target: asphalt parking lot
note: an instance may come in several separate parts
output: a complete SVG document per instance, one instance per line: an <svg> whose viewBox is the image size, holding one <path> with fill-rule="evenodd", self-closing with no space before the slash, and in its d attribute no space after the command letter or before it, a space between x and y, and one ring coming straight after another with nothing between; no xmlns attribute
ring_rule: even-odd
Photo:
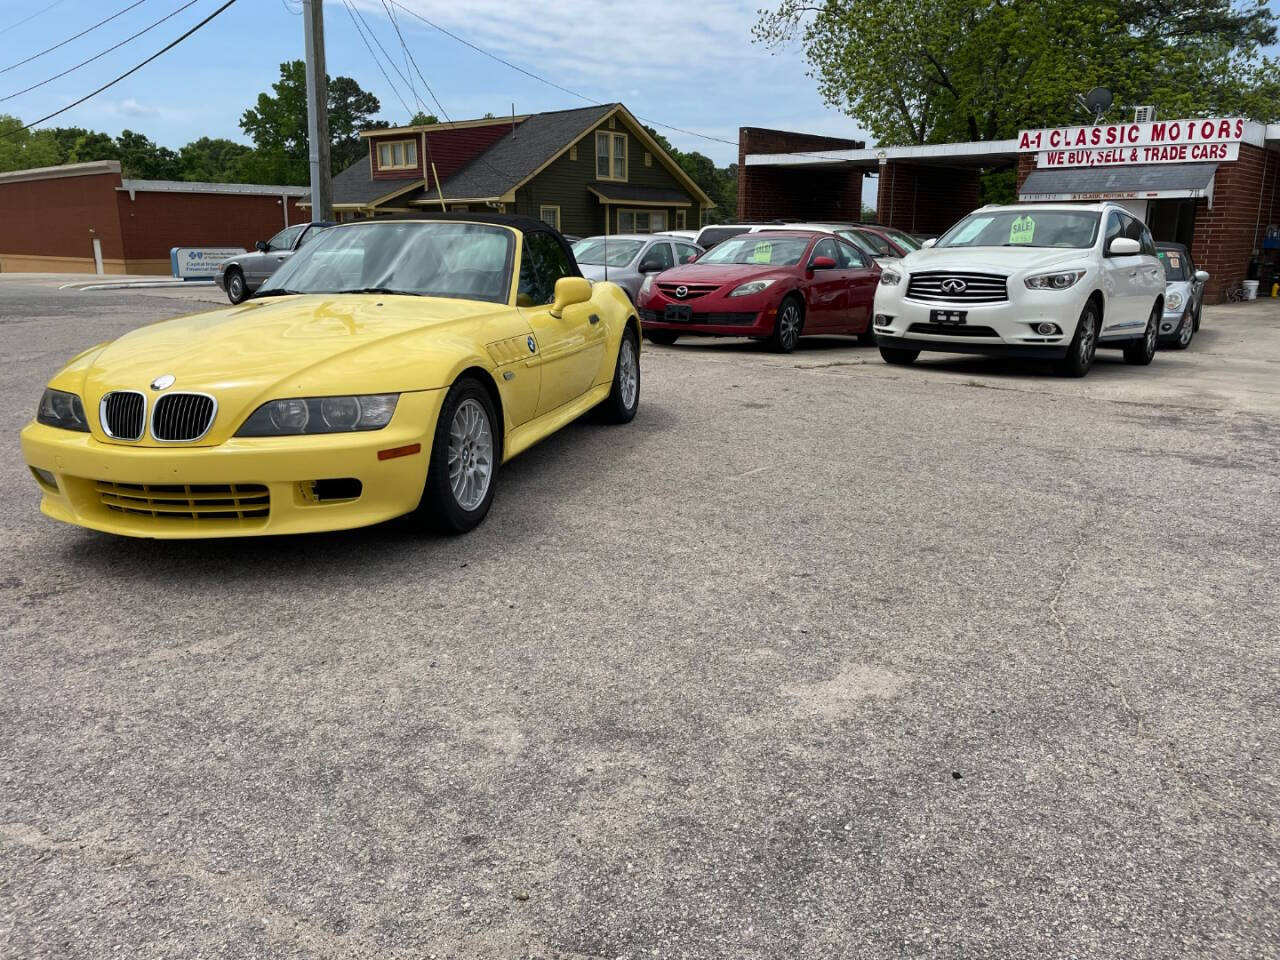
<svg viewBox="0 0 1280 960"><path fill-rule="evenodd" d="M1193 348L1133 369L1107 351L1085 381L1056 380L1034 365L969 357L891 368L851 340L806 341L788 358L743 343L696 340L644 351L641 412L629 427L579 422L506 466L488 522L464 539L420 539L395 526L311 538L190 543L130 542L44 520L16 440L50 374L81 347L207 303L191 291L71 293L46 283L0 278L0 409L4 552L0 577L0 957L489 958L1274 957L1280 938L1280 305L1209 307Z"/></svg>

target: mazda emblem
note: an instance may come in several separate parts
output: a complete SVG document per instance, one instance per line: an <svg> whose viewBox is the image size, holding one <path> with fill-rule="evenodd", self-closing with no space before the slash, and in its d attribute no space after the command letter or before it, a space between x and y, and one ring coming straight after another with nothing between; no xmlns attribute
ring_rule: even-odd
<svg viewBox="0 0 1280 960"><path fill-rule="evenodd" d="M676 287L674 292L677 298L685 298L688 293L687 286L681 285Z"/></svg>
<svg viewBox="0 0 1280 960"><path fill-rule="evenodd" d="M160 391L165 390L174 384L176 379L173 375L167 374L155 378L150 384L151 390Z"/></svg>
<svg viewBox="0 0 1280 960"><path fill-rule="evenodd" d="M940 287L943 292L950 294L956 294L963 293L967 288L967 283L961 279L955 278L949 278L941 282Z"/></svg>

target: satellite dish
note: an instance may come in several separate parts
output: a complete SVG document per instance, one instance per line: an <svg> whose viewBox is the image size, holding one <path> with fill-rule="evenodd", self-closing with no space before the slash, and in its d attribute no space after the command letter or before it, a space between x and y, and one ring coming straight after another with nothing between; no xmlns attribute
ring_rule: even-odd
<svg viewBox="0 0 1280 960"><path fill-rule="evenodd" d="M1086 107L1100 120L1113 103L1114 97L1110 90L1100 87L1096 87L1089 91L1084 100Z"/></svg>

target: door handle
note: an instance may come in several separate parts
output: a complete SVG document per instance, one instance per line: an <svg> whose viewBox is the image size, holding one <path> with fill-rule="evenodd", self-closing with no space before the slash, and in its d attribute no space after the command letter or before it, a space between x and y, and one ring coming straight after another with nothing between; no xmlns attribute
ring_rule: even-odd
<svg viewBox="0 0 1280 960"><path fill-rule="evenodd" d="M1130 272L1129 277L1134 279L1137 275L1138 270L1135 270Z"/></svg>

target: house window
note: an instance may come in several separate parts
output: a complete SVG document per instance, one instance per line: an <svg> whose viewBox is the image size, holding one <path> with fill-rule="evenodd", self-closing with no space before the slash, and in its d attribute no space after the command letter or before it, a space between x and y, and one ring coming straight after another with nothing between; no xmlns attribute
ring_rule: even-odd
<svg viewBox="0 0 1280 960"><path fill-rule="evenodd" d="M667 227L666 211L619 210L617 214L618 224L618 232L624 234L628 233L645 234L664 231Z"/></svg>
<svg viewBox="0 0 1280 960"><path fill-rule="evenodd" d="M560 227L560 207L557 205L541 205L539 208L539 219L543 222L558 230Z"/></svg>
<svg viewBox="0 0 1280 960"><path fill-rule="evenodd" d="M625 134L599 131L596 137L597 163L597 179L627 181L627 138Z"/></svg>
<svg viewBox="0 0 1280 960"><path fill-rule="evenodd" d="M417 168L417 145L415 140L405 140L403 141L385 142L378 144L378 165L381 170L412 169Z"/></svg>
<svg viewBox="0 0 1280 960"><path fill-rule="evenodd" d="M676 229L686 229L686 211L682 209L676 211L675 215L676 221Z"/></svg>

